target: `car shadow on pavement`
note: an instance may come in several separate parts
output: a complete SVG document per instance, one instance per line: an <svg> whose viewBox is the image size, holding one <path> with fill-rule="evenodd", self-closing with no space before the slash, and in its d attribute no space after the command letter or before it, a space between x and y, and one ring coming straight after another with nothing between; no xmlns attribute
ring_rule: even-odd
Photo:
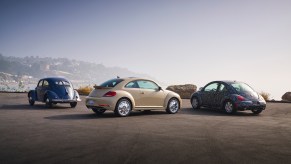
<svg viewBox="0 0 291 164"><path fill-rule="evenodd" d="M113 112L109 111L111 112L105 112L104 114L100 115L95 114L95 113L77 114L70 114L58 115L46 117L44 117L45 119L56 120L80 120L85 119L83 120L90 119L99 119L114 118L118 119L123 117L116 116ZM168 114L164 111L134 111L128 116L126 117L145 117L149 115L164 115Z"/></svg>
<svg viewBox="0 0 291 164"><path fill-rule="evenodd" d="M9 105L3 104L5 105L0 106L0 110L47 110L62 109L66 109L70 108L70 107L55 105L51 108L47 107L43 104L37 104L33 106L25 104L19 104Z"/></svg>
<svg viewBox="0 0 291 164"><path fill-rule="evenodd" d="M183 114L201 115L218 116L231 116L229 117L234 116L232 117L239 116L261 116L259 115L254 114L250 111L238 111L234 114L228 114L221 110L216 109L206 108L195 109L195 110L192 108L184 108L183 110Z"/></svg>

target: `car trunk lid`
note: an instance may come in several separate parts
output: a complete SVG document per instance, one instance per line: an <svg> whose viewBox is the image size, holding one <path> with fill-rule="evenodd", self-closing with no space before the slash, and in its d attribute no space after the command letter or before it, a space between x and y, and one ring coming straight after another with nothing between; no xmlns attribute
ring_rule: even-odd
<svg viewBox="0 0 291 164"><path fill-rule="evenodd" d="M111 87L106 87L98 86L94 86L94 91L93 89L89 95L89 97L95 97L99 98L102 97L113 88Z"/></svg>
<svg viewBox="0 0 291 164"><path fill-rule="evenodd" d="M60 99L73 99L74 93L74 91L72 87L68 85L59 85L55 86L57 89L55 91L57 95L58 95Z"/></svg>

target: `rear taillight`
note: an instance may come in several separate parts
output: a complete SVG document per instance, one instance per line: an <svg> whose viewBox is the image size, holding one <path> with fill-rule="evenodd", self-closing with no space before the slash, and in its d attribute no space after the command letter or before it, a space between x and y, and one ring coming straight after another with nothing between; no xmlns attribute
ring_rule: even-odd
<svg viewBox="0 0 291 164"><path fill-rule="evenodd" d="M237 99L240 101L244 101L246 99L244 97L239 95L238 97L237 95Z"/></svg>
<svg viewBox="0 0 291 164"><path fill-rule="evenodd" d="M116 92L112 91L111 91L107 92L107 93L102 96L104 97L114 97L116 94Z"/></svg>

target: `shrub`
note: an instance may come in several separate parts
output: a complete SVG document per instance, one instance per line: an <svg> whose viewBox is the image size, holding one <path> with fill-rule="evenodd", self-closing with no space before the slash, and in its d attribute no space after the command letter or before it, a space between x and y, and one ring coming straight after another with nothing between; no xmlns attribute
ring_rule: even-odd
<svg viewBox="0 0 291 164"><path fill-rule="evenodd" d="M77 89L78 93L81 95L88 95L93 89L94 88L90 86L87 86L83 87L79 87L79 89Z"/></svg>
<svg viewBox="0 0 291 164"><path fill-rule="evenodd" d="M266 92L262 91L261 93L260 91L260 95L267 101L270 100L270 94Z"/></svg>

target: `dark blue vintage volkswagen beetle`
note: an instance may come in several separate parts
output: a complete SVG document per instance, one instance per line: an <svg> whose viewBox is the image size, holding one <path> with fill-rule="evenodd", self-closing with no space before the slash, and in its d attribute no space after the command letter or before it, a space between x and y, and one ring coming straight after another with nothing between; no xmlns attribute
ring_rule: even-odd
<svg viewBox="0 0 291 164"><path fill-rule="evenodd" d="M76 107L78 101L81 101L78 92L74 90L72 85L67 79L59 77L53 77L51 78L46 78L40 79L37 86L35 90L30 90L28 93L28 100L30 105L34 105L35 101L44 102L45 102L47 107L52 107L53 104L62 103L69 103L72 108Z"/></svg>

